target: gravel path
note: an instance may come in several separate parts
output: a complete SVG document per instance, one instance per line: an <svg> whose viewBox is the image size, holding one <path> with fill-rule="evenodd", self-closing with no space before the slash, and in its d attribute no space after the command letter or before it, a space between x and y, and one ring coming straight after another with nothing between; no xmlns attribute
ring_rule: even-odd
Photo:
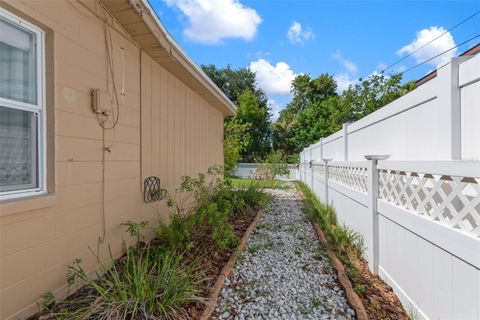
<svg viewBox="0 0 480 320"><path fill-rule="evenodd" d="M302 211L302 200L294 189L291 190L271 190L274 197L268 208L250 236L246 248L226 282L221 292L214 319L351 319L355 319L354 312L348 305L343 292L338 283L335 271L331 266L325 252L316 238L313 228Z"/></svg>

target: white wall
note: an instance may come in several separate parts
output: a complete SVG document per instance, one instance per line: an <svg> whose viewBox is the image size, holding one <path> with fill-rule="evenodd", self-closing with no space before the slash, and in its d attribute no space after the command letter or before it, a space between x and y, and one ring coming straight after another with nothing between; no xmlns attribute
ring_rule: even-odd
<svg viewBox="0 0 480 320"><path fill-rule="evenodd" d="M418 319L475 320L480 319L480 161L382 161L373 169L367 169L367 176L361 173L372 164L365 162L333 162L328 165L329 180L325 180L325 166L301 164L298 172L304 172L300 178L322 201L330 203L336 210L338 220L358 232L363 238L367 249L365 257L372 271L378 273L380 277L392 287L406 309L413 310ZM371 174L376 171L381 176L377 181L369 182ZM374 195L377 209L368 200ZM374 218L378 219L378 227L373 224ZM378 240L372 236L378 231ZM324 192L327 184L328 195Z"/></svg>
<svg viewBox="0 0 480 320"><path fill-rule="evenodd" d="M455 58L451 61L437 70L437 76L414 90L373 113L352 124L346 124L346 128L322 139L304 150L314 149L324 158L339 161L359 161L364 160L364 156L370 154L388 154L392 160L437 160L464 159L469 160L480 159L480 55L472 57L463 57Z"/></svg>
<svg viewBox="0 0 480 320"><path fill-rule="evenodd" d="M252 178L255 173L257 169L261 164L257 163L239 163L236 167L234 171L234 176L242 178ZM296 180L300 179L298 169L296 165L290 165L289 168L289 173L285 175L280 175L276 177L276 179L283 180Z"/></svg>
<svg viewBox="0 0 480 320"><path fill-rule="evenodd" d="M466 159L473 159L480 160L480 55L476 55L478 56L460 65L459 74L459 84L461 92L461 119L462 141L462 157Z"/></svg>
<svg viewBox="0 0 480 320"><path fill-rule="evenodd" d="M364 118L304 149L300 154L299 178L323 201L333 205L339 220L357 231L364 239L367 249L366 255L371 271L376 273L392 287L406 309L413 310L418 319L480 320L480 54L472 58L457 58L438 70L438 76L406 95ZM390 156L389 160L375 164L364 159L364 155L386 154ZM325 168L323 159L332 159L327 168L329 179L325 181Z"/></svg>

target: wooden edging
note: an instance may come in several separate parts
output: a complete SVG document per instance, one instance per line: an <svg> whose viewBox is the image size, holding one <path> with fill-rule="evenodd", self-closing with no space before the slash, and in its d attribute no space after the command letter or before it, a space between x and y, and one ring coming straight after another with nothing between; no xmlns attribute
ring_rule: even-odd
<svg viewBox="0 0 480 320"><path fill-rule="evenodd" d="M223 287L225 280L231 272L238 258L243 251L246 245L246 243L251 233L262 216L264 210L259 210L251 223L243 235L237 248L230 258L226 265L224 266L211 290L210 296L207 302L207 306L206 307L199 318L199 320L207 320L211 317L215 310L221 290Z"/></svg>
<svg viewBox="0 0 480 320"><path fill-rule="evenodd" d="M328 248L328 243L318 223L312 222L314 228L318 238L321 243L326 249L327 253L330 258L332 262L333 267L336 269L339 282L344 291L345 292L348 304L353 308L356 314L356 320L367 320L369 319L362 301L358 295L353 289L352 284L349 278L346 273L343 265L332 250Z"/></svg>

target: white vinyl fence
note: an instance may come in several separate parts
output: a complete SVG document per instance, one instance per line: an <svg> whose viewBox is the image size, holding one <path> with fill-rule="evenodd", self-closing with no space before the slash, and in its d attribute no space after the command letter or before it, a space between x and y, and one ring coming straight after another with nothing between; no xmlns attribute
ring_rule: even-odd
<svg viewBox="0 0 480 320"><path fill-rule="evenodd" d="M299 177L321 200L333 205L340 221L353 228L363 236L367 249L366 255L371 271L376 273L392 287L407 310L413 310L419 319L480 320L480 87L480 54L470 59L458 58L438 70L438 76L410 93L356 123L345 125L344 129L303 150L300 155ZM378 156L367 155L390 155L387 161Z"/></svg>
<svg viewBox="0 0 480 320"><path fill-rule="evenodd" d="M234 172L234 176L241 178L252 178L254 175L257 169L261 164L257 163L239 163L236 167ZM276 179L289 181L287 180L297 180L299 179L298 172L298 167L295 165L289 165L289 173L285 175L280 175L276 177Z"/></svg>

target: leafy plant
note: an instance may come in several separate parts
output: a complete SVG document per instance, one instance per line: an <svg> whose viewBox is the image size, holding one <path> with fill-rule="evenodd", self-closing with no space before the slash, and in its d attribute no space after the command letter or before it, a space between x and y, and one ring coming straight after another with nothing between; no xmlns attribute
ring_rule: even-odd
<svg viewBox="0 0 480 320"><path fill-rule="evenodd" d="M231 221L232 217L243 217L248 213L263 207L270 197L256 185L247 185L240 187L233 187L229 180L224 180L221 167L211 167L206 175L200 174L195 178L186 176L182 178L180 187L177 191L177 197L169 197L168 205L175 210L170 224L161 226L156 232L159 239L169 247L178 250L190 250L196 241L207 247L210 241L215 247L221 250L235 247L239 240L235 234Z"/></svg>
<svg viewBox="0 0 480 320"><path fill-rule="evenodd" d="M362 296L364 295L366 290L364 286L358 283L354 285L353 289L358 295Z"/></svg>
<svg viewBox="0 0 480 320"><path fill-rule="evenodd" d="M346 271L347 271L347 275L354 281L355 281L361 277L361 275L357 269L354 266L350 265L349 265Z"/></svg>
<svg viewBox="0 0 480 320"><path fill-rule="evenodd" d="M246 148L251 139L250 136L249 130L251 126L251 123L244 123L236 118L225 121L224 126L224 159L225 171L227 174L231 174L233 169L234 169L240 160L241 154Z"/></svg>
<svg viewBox="0 0 480 320"><path fill-rule="evenodd" d="M48 310L54 301L55 297L53 293L50 291L48 291L41 296L41 307Z"/></svg>
<svg viewBox="0 0 480 320"><path fill-rule="evenodd" d="M288 161L289 157L286 155L284 151L280 150L274 150L269 153L263 160L257 158L257 162L261 162L261 165L257 169L256 177L257 176L264 179L272 180L275 179L277 175L284 175L289 173L289 168Z"/></svg>
<svg viewBox="0 0 480 320"><path fill-rule="evenodd" d="M139 222L127 221L129 222L122 224L127 226L127 231L130 235L132 237L136 237L137 239L137 245L140 241L140 237L141 235L140 231L148 226L149 222L150 221L144 220Z"/></svg>

